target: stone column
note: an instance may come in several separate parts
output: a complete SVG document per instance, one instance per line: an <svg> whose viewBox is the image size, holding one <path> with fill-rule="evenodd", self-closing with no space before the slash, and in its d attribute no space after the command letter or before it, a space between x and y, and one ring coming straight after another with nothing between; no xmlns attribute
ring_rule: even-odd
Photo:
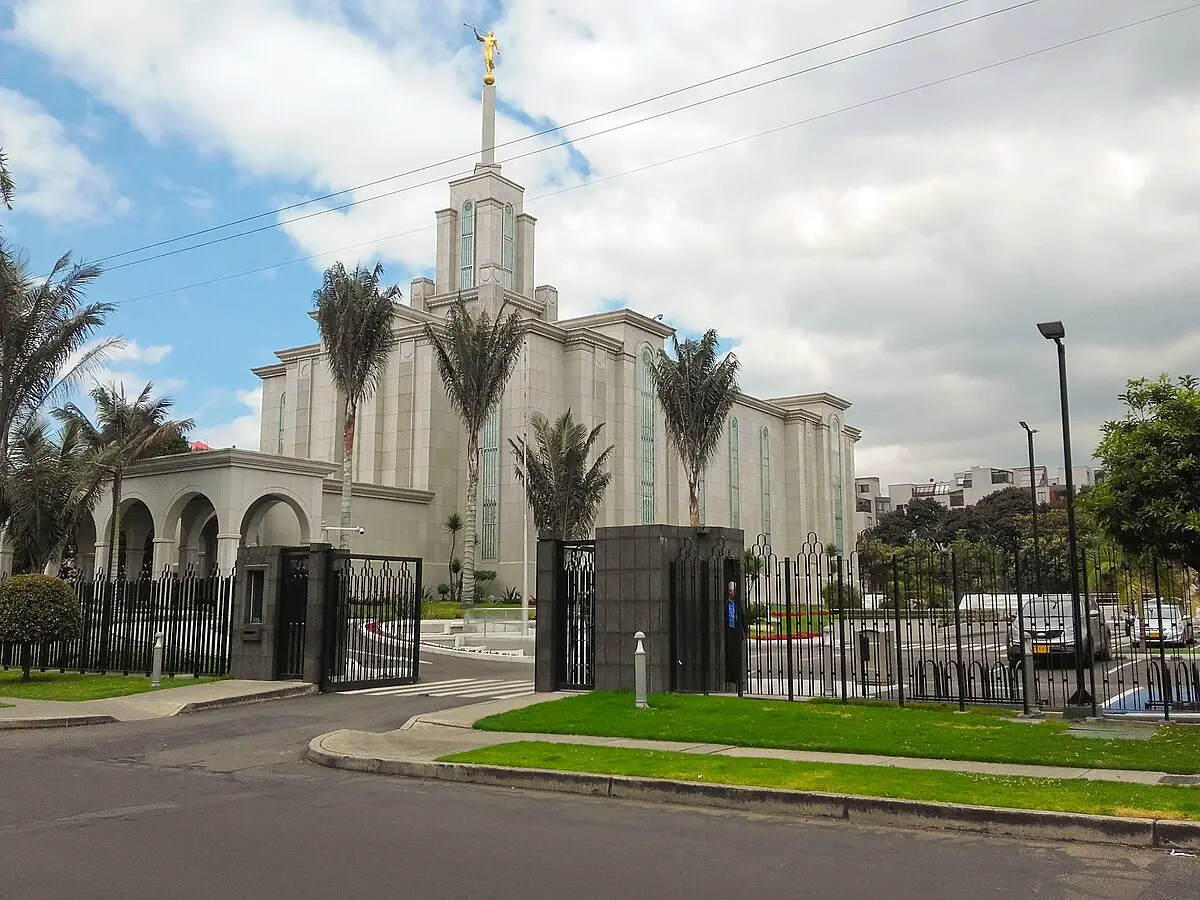
<svg viewBox="0 0 1200 900"><path fill-rule="evenodd" d="M108 571L110 542L106 540L102 541L97 541L94 548L94 553L95 567L98 572L103 571L106 578L113 579L113 573ZM117 568L117 562L114 556L113 565L113 569Z"/></svg>
<svg viewBox="0 0 1200 900"><path fill-rule="evenodd" d="M175 540L168 538L154 538L153 543L153 575L157 576L168 570L176 573L179 569L179 563L177 546Z"/></svg>
<svg viewBox="0 0 1200 900"><path fill-rule="evenodd" d="M125 552L125 577L127 581L132 581L137 579L140 575L145 559L145 552L144 548L139 547L137 548L128 548Z"/></svg>
<svg viewBox="0 0 1200 900"><path fill-rule="evenodd" d="M238 557L241 541L241 533L218 533L217 538L217 547L216 572L210 570L209 574L216 574L227 575L234 570Z"/></svg>
<svg viewBox="0 0 1200 900"><path fill-rule="evenodd" d="M538 538L536 552L536 580L537 616L535 622L535 692L552 692L557 690L558 670L556 655L558 650L555 632L557 602L556 591L556 574L561 563L560 544L556 540Z"/></svg>
<svg viewBox="0 0 1200 900"><path fill-rule="evenodd" d="M485 166L495 166L495 115L496 93L494 84L485 84L483 88L483 112L480 163Z"/></svg>

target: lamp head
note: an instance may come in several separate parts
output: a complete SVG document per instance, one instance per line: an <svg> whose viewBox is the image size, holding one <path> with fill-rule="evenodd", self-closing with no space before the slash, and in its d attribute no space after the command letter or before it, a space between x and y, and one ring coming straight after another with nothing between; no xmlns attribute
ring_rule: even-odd
<svg viewBox="0 0 1200 900"><path fill-rule="evenodd" d="M1061 321L1038 323L1037 327L1042 336L1047 339L1057 341L1065 338L1065 328Z"/></svg>
<svg viewBox="0 0 1200 900"><path fill-rule="evenodd" d="M1023 420L1019 422L1020 426L1027 431L1029 431L1030 430L1029 425Z"/></svg>

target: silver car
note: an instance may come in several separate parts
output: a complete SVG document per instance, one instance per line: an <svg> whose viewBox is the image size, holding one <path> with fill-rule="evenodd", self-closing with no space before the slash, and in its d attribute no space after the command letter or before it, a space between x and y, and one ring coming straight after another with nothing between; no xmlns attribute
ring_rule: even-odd
<svg viewBox="0 0 1200 900"><path fill-rule="evenodd" d="M1134 646L1157 644L1165 646L1187 646L1195 642L1193 622L1179 606L1164 602L1161 608L1161 621L1159 613L1157 598L1144 602L1144 617L1137 623L1132 642Z"/></svg>
<svg viewBox="0 0 1200 900"><path fill-rule="evenodd" d="M1022 609L1025 633L1029 636L1035 661L1044 660L1048 663L1074 664L1075 650L1075 637L1072 601L1069 595L1032 596L1024 602ZM1081 597L1081 611L1084 617L1083 652L1087 660L1108 659L1111 652L1111 631L1098 610L1085 598ZM1018 629L1018 619L1015 615L1009 623L1007 645L1009 661L1014 665L1023 658L1023 644Z"/></svg>

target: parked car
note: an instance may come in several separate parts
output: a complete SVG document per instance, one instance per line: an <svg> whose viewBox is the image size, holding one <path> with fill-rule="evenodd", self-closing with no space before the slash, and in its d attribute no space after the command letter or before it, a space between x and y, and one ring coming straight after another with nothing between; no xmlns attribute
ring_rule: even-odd
<svg viewBox="0 0 1200 900"><path fill-rule="evenodd" d="M1165 646L1186 646L1194 643L1194 624L1181 607L1163 602L1160 621L1157 598L1145 601L1144 616L1138 623L1132 642L1134 646L1161 644Z"/></svg>
<svg viewBox="0 0 1200 900"><path fill-rule="evenodd" d="M1066 595L1032 596L1025 601L1022 610L1025 632L1030 637L1035 661L1044 660L1048 663L1075 664L1075 635L1071 596ZM1111 653L1112 641L1111 630L1098 609L1091 605L1086 598L1081 598L1085 624L1082 639L1082 648L1087 660L1108 659ZM1023 658L1023 644L1018 628L1018 619L1014 616L1009 623L1007 643L1008 658L1012 665Z"/></svg>

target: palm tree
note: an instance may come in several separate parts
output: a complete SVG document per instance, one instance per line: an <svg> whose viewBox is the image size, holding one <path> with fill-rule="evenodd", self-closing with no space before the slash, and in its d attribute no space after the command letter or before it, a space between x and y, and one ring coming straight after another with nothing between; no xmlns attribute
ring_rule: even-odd
<svg viewBox="0 0 1200 900"><path fill-rule="evenodd" d="M720 359L717 352L718 336L716 330L709 330L699 339L673 340L674 360L661 349L651 368L651 375L664 416L668 438L680 455L688 482L690 522L692 527L700 527L699 485L702 475L718 449L726 418L739 394L737 378L740 363L732 353Z"/></svg>
<svg viewBox="0 0 1200 900"><path fill-rule="evenodd" d="M591 533L603 495L613 476L604 469L614 448L611 444L597 455L590 465L588 461L604 426L599 424L589 432L584 424L575 422L569 408L552 423L538 412L530 418L534 433L534 446L528 448L522 438L508 440L516 463L516 476L525 486L538 531L548 531L561 540L582 540Z"/></svg>
<svg viewBox="0 0 1200 900"><path fill-rule="evenodd" d="M489 413L499 402L519 356L525 331L525 324L516 312L493 321L484 309L473 315L467 308L461 295L438 330L426 324L425 333L434 350L438 370L451 405L459 415L467 434L467 475L466 530L463 565L462 597L474 598L477 493L479 477L479 436Z"/></svg>
<svg viewBox="0 0 1200 900"><path fill-rule="evenodd" d="M110 580L115 574L114 561L120 539L122 481L127 468L139 461L156 456L177 443L179 436L193 427L193 420L169 420L168 415L175 402L170 396L152 397L153 382L147 384L132 402L126 397L123 387L97 385L89 394L96 407L95 423L73 403L55 413L65 426L78 428L78 439L85 449L89 465L103 478L109 478L112 503L112 522L106 572Z"/></svg>
<svg viewBox="0 0 1200 900"><path fill-rule="evenodd" d="M68 254L61 257L43 280L33 277L27 258L0 238L0 522L7 518L9 505L4 497L12 439L47 404L54 401L104 361L122 342L113 338L95 341L93 336L115 309L111 303L83 303L84 290L100 273L98 266L72 265Z"/></svg>
<svg viewBox="0 0 1200 900"><path fill-rule="evenodd" d="M451 536L451 547L448 562L448 569L452 599L460 599L456 595L456 571L455 564L457 560L455 554L458 534L464 527L463 518L456 512L452 512L447 517L443 525L444 530Z"/></svg>
<svg viewBox="0 0 1200 900"><path fill-rule="evenodd" d="M65 424L57 438L50 434L47 422L39 416L25 422L13 437L12 449L13 457L8 486L12 510L6 529L13 542L14 558L24 561L21 569L35 574L41 572L75 534L81 519L92 508L101 482L89 463L78 425L74 422Z"/></svg>
<svg viewBox="0 0 1200 900"><path fill-rule="evenodd" d="M313 293L316 320L326 350L332 381L342 396L344 412L340 547L349 549L351 520L352 469L356 419L359 404L373 394L384 372L389 355L397 343L393 331L394 301L401 293L397 285L380 290L383 268L380 263L370 270L358 266L349 274L340 260L325 271L321 287Z"/></svg>

